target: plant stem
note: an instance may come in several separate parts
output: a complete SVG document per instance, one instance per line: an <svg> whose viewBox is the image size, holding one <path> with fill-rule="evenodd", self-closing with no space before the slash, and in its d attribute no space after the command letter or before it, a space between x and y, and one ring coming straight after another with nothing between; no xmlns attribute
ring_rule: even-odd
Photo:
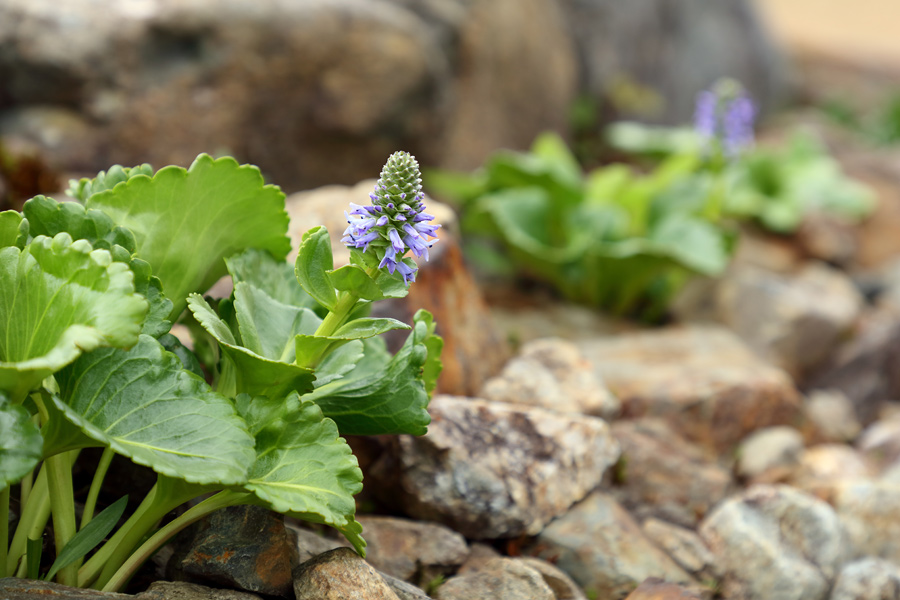
<svg viewBox="0 0 900 600"><path fill-rule="evenodd" d="M214 495L201 502L170 522L160 529L138 548L105 583L101 589L105 592L118 591L133 575L135 571L175 534L202 518L219 509L239 504L251 494L226 490Z"/></svg>
<svg viewBox="0 0 900 600"><path fill-rule="evenodd" d="M344 291L340 293L334 309L328 313L314 334L317 337L327 337L333 334L344 322L359 300L359 296L351 292Z"/></svg>
<svg viewBox="0 0 900 600"><path fill-rule="evenodd" d="M0 490L0 578L7 577L7 564L9 536L9 517L10 495L10 488L8 485L2 490Z"/></svg>
<svg viewBox="0 0 900 600"><path fill-rule="evenodd" d="M48 470L48 480L56 550L57 554L62 551L77 532L74 504L74 497L71 474L71 463L66 453L50 456L45 460ZM77 570L75 565L69 565L59 571L57 578L60 583L71 586L77 586Z"/></svg>
<svg viewBox="0 0 900 600"><path fill-rule="evenodd" d="M48 489L46 469L42 466L29 495L29 503L22 506L18 525L10 547L6 565L7 573L24 573L25 561L22 561L21 566L18 570L16 565L25 554L28 538L41 538L50 514L50 500Z"/></svg>
<svg viewBox="0 0 900 600"><path fill-rule="evenodd" d="M84 529L93 518L96 506L97 499L104 479L113 458L114 452L110 447L106 447L103 452L97 466L93 480L85 504L81 522L80 529Z"/></svg>
<svg viewBox="0 0 900 600"><path fill-rule="evenodd" d="M20 487L20 506L24 507L27 503L33 488L33 471L27 474L19 483Z"/></svg>

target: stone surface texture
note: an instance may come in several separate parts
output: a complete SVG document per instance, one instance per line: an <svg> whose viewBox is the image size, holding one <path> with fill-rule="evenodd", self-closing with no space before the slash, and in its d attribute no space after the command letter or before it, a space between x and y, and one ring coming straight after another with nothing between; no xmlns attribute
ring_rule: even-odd
<svg viewBox="0 0 900 600"><path fill-rule="evenodd" d="M706 600L713 597L710 590L700 590L695 586L689 587L665 581L658 578L648 578L639 585L632 593L627 596L625 600Z"/></svg>
<svg viewBox="0 0 900 600"><path fill-rule="evenodd" d="M717 301L720 319L734 331L765 359L798 377L825 360L841 338L850 331L860 314L864 301L848 277L841 272L822 263L812 262L795 272L781 273L745 264L735 263L718 286Z"/></svg>
<svg viewBox="0 0 900 600"><path fill-rule="evenodd" d="M852 402L844 393L838 390L813 390L807 397L804 407L804 411L811 425L814 429L816 441L827 442L851 442L861 433L862 427L858 419Z"/></svg>
<svg viewBox="0 0 900 600"><path fill-rule="evenodd" d="M725 573L722 583L722 590L726 598L784 600L823 600L842 565L853 556L847 535L835 511L825 502L788 486L756 485L720 504L701 526L700 533Z"/></svg>
<svg viewBox="0 0 900 600"><path fill-rule="evenodd" d="M599 371L610 389L622 401L624 417L655 416L663 418L681 435L705 447L721 452L729 451L752 431L772 425L795 424L802 418L800 397L787 374L762 362L732 333L720 327L694 325L618 335L614 337L579 341L578 346Z"/></svg>
<svg viewBox="0 0 900 600"><path fill-rule="evenodd" d="M900 567L896 563L872 557L866 557L845 565L837 579L828 600L900 600Z"/></svg>
<svg viewBox="0 0 900 600"><path fill-rule="evenodd" d="M892 481L856 481L846 483L837 490L832 501L838 514L847 531L855 552L861 556L876 556L900 564L900 482Z"/></svg>
<svg viewBox="0 0 900 600"><path fill-rule="evenodd" d="M537 408L520 407L474 399L439 395L432 399L429 409L432 419L428 434L422 437L400 436L392 441L393 446L366 475L368 481L388 495L413 517L443 523L470 539L488 539L538 534L551 519L565 513L571 506L599 484L605 470L618 458L619 448L605 421L598 418L582 416L575 418Z"/></svg>
<svg viewBox="0 0 900 600"><path fill-rule="evenodd" d="M223 509L215 512L188 530L167 565L167 574L171 579L271 595L288 595L293 585L291 571L297 558L296 547L284 528L283 516L258 506L243 505Z"/></svg>
<svg viewBox="0 0 900 600"><path fill-rule="evenodd" d="M516 561L537 571L554 593L556 600L587 600L587 599L580 587L563 571L549 562L539 559L530 557L518 557Z"/></svg>
<svg viewBox="0 0 900 600"><path fill-rule="evenodd" d="M301 564L295 569L293 589L296 600L399 600L397 595L376 570L369 565L350 548L339 548L327 552Z"/></svg>
<svg viewBox="0 0 900 600"><path fill-rule="evenodd" d="M614 418L620 410L620 403L611 393L589 363L581 355L577 347L571 342L558 338L546 338L526 343L517 355L506 364L500 374L486 382L480 395L490 401L536 406L560 412L589 414L606 418Z"/></svg>
<svg viewBox="0 0 900 600"><path fill-rule="evenodd" d="M732 477L730 471L716 462L709 454L672 431L663 420L644 418L633 420L613 422L611 428L620 445L622 456L615 472L614 485L609 491L639 520L653 516L689 527L695 526L713 506L728 494L732 485Z"/></svg>
<svg viewBox="0 0 900 600"><path fill-rule="evenodd" d="M536 538L528 553L552 562L581 586L589 597L593 594L599 598L622 598L648 577L659 577L671 582L691 582L692 578L642 533L640 527L627 512L612 496L599 492L594 492L564 515L551 523Z"/></svg>
<svg viewBox="0 0 900 600"><path fill-rule="evenodd" d="M798 430L785 426L777 426L756 431L741 442L738 451L738 458L735 470L737 475L745 479L751 480L761 477L767 472L778 471L787 472L796 467L804 448L804 442L802 434Z"/></svg>
<svg viewBox="0 0 900 600"><path fill-rule="evenodd" d="M438 588L434 596L436 600L555 600L556 596L540 572L520 561L508 558L496 558L488 561L479 569L449 579Z"/></svg>
<svg viewBox="0 0 900 600"><path fill-rule="evenodd" d="M361 516L357 519L363 526L367 543L366 560L376 569L391 576L423 586L437 577L451 575L468 557L468 550L464 537L447 528L433 523L426 523L391 517Z"/></svg>
<svg viewBox="0 0 900 600"><path fill-rule="evenodd" d="M692 575L699 581L716 581L722 577L723 573L716 563L716 559L696 532L691 529L680 527L662 520L651 518L643 522L642 530L647 537L665 551L679 566Z"/></svg>
<svg viewBox="0 0 900 600"><path fill-rule="evenodd" d="M225 589L216 589L185 582L178 582L158 581L151 584L147 591L136 596L136 598L143 599L159 598L159 600L262 600L260 595Z"/></svg>

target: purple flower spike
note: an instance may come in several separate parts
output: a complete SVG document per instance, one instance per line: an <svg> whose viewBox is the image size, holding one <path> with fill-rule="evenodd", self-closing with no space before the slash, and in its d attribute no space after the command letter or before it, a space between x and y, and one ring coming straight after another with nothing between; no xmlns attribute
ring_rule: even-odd
<svg viewBox="0 0 900 600"><path fill-rule="evenodd" d="M715 144L727 158L732 159L748 148L752 147L754 140L754 122L756 114L756 108L753 102L736 81L724 80L717 83L712 90L706 90L699 93L696 102L694 117L695 129L707 147Z"/></svg>
<svg viewBox="0 0 900 600"><path fill-rule="evenodd" d="M371 206L362 206L351 203L351 211L345 215L349 224L341 241L349 247L373 254L379 261L378 269L386 269L391 275L398 271L407 286L416 280L417 268L402 262L407 251L411 251L415 257L429 258L428 250L436 240L436 232L440 225L428 223L435 218L426 213L419 169L414 157L405 152L396 152L389 158L373 191L369 196L372 202ZM408 198L415 199L410 203L404 202Z"/></svg>

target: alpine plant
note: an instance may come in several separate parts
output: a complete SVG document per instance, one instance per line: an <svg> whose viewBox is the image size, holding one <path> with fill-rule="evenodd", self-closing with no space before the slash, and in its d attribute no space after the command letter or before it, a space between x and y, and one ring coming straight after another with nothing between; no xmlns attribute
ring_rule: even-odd
<svg viewBox="0 0 900 600"><path fill-rule="evenodd" d="M416 279L417 267L405 263L402 259L410 250L415 257L429 259L429 250L436 241L436 232L440 225L430 223L435 217L426 213L419 166L415 158L407 152L397 151L389 157L370 197L372 204L364 206L350 203L351 210L345 213L349 226L345 230L342 242L346 245L375 255L379 261L379 268L386 269L392 274L399 270L407 286Z"/></svg>

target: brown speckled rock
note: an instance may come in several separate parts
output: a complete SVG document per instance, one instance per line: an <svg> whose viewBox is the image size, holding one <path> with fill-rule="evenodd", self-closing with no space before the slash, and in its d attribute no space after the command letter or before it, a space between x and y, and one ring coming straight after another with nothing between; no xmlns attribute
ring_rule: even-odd
<svg viewBox="0 0 900 600"><path fill-rule="evenodd" d="M678 432L688 439L708 448L727 452L753 430L776 424L794 424L801 419L801 400L792 382L785 372L763 363L732 333L720 327L692 326L625 334L592 340L578 341L578 347L600 372L609 388L622 401L624 417L655 416L663 418Z"/></svg>
<svg viewBox="0 0 900 600"><path fill-rule="evenodd" d="M556 600L556 595L538 571L519 561L508 558L495 558L484 564L481 569L451 578L438 588L435 594L435 600Z"/></svg>
<svg viewBox="0 0 900 600"><path fill-rule="evenodd" d="M357 554L349 548L339 548L327 552L301 564L295 569L293 589L297 600L399 600L397 595L376 570L369 565Z"/></svg>
<svg viewBox="0 0 900 600"><path fill-rule="evenodd" d="M420 437L398 436L390 449L366 476L371 485L382 491L413 517L441 522L471 539L491 539L538 533L552 519L563 514L576 502L599 484L604 472L618 457L619 448L604 420L586 416L573 417L540 409L466 398L439 395L432 400L429 411L433 419L427 435Z"/></svg>
<svg viewBox="0 0 900 600"><path fill-rule="evenodd" d="M648 578L639 585L632 593L627 596L625 600L707 600L713 597L712 590L700 590L695 586L685 586L665 581L658 578Z"/></svg>

